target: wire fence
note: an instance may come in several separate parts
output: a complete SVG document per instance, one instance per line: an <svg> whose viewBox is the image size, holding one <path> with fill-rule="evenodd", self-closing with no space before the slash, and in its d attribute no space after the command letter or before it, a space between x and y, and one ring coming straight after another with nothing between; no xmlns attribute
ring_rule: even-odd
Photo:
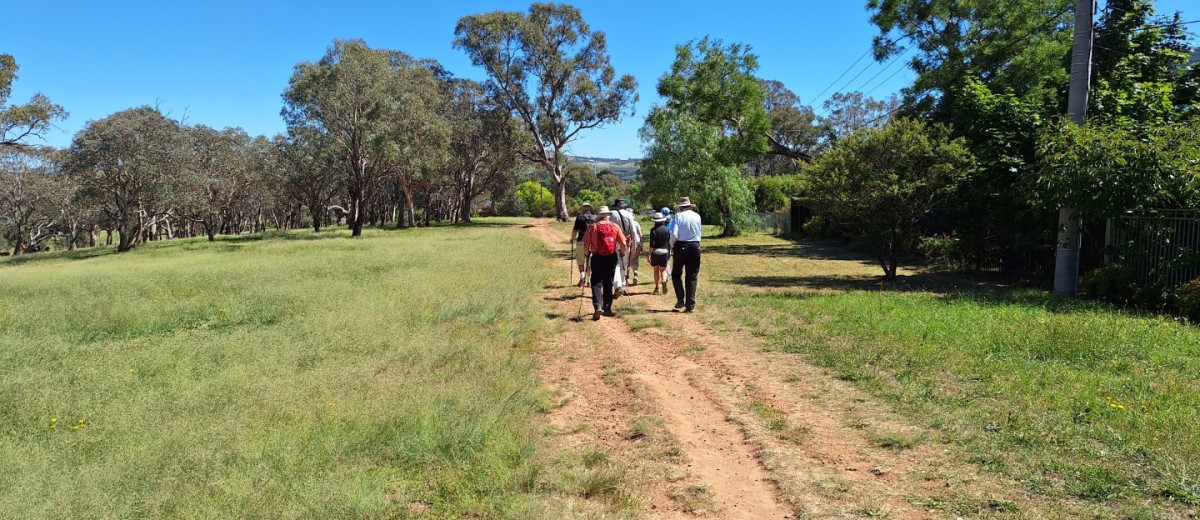
<svg viewBox="0 0 1200 520"><path fill-rule="evenodd" d="M755 214L760 224L760 231L779 236L784 236L791 235L793 231L793 224L791 214L784 212L771 212L767 213L757 212Z"/></svg>
<svg viewBox="0 0 1200 520"><path fill-rule="evenodd" d="M1106 227L1105 248L1105 263L1123 265L1132 269L1141 282L1160 284L1170 291L1182 284L1200 277L1200 210L1182 209L1163 209L1141 212L1128 212L1123 216L1109 220Z"/></svg>

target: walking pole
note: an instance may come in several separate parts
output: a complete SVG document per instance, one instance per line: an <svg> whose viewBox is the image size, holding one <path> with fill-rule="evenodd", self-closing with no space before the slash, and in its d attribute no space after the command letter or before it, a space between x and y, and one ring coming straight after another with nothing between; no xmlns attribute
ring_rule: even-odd
<svg viewBox="0 0 1200 520"><path fill-rule="evenodd" d="M582 315L583 301L585 298L585 293L587 285L581 285L581 293L578 306L577 313L577 321L582 321ZM587 267L590 263L590 255L585 258L585 268L584 272L586 272Z"/></svg>

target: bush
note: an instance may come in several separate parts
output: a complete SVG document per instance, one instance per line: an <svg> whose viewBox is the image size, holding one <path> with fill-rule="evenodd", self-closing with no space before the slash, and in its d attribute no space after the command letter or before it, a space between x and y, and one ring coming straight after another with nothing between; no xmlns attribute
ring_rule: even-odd
<svg viewBox="0 0 1200 520"><path fill-rule="evenodd" d="M839 226L828 218L821 215L815 215L802 225L802 230L804 235L812 238L829 239L842 239L846 236Z"/></svg>
<svg viewBox="0 0 1200 520"><path fill-rule="evenodd" d="M1110 265L1093 270L1086 274L1080 282L1080 291L1084 297L1122 305L1132 304L1137 296L1137 283L1136 276L1132 269L1121 265Z"/></svg>
<svg viewBox="0 0 1200 520"><path fill-rule="evenodd" d="M799 175L789 175L787 176L767 176L748 179L748 186L754 195L756 210L760 212L774 212L786 209L792 197L803 195L805 184L804 178Z"/></svg>
<svg viewBox="0 0 1200 520"><path fill-rule="evenodd" d="M971 267L971 255L960 238L946 234L922 237L918 245L918 251L930 264L934 269L945 270L965 270Z"/></svg>
<svg viewBox="0 0 1200 520"><path fill-rule="evenodd" d="M1193 322L1200 322L1200 277L1178 287L1175 292L1175 298L1181 315L1186 317Z"/></svg>

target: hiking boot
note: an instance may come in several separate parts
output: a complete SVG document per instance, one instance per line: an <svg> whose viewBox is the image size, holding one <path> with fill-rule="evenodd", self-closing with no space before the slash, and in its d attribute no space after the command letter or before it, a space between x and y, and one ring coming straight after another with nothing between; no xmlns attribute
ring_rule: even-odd
<svg viewBox="0 0 1200 520"><path fill-rule="evenodd" d="M674 309L681 309L686 307L686 304L681 300L674 305Z"/></svg>
<svg viewBox="0 0 1200 520"><path fill-rule="evenodd" d="M660 290L658 285L656 284L652 294L656 295L660 294Z"/></svg>
<svg viewBox="0 0 1200 520"><path fill-rule="evenodd" d="M592 316L592 321L596 321L600 320L601 315L601 311L599 310L595 310Z"/></svg>
<svg viewBox="0 0 1200 520"><path fill-rule="evenodd" d="M614 317L617 315L611 310L606 310L603 312L603 316L610 317Z"/></svg>
<svg viewBox="0 0 1200 520"><path fill-rule="evenodd" d="M684 311L686 313L693 313L694 311L694 306L687 306Z"/></svg>

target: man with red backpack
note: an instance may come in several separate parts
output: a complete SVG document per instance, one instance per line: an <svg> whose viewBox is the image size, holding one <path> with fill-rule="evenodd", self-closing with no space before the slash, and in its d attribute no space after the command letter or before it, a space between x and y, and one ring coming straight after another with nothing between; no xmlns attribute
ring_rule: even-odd
<svg viewBox="0 0 1200 520"><path fill-rule="evenodd" d="M585 253L590 255L592 296L594 309L593 321L599 320L601 315L608 316L615 316L612 310L614 280L619 262L619 255L630 247L628 238L620 227L611 222L609 218L612 213L607 206L601 206L596 214L597 220L584 234L584 243Z"/></svg>

